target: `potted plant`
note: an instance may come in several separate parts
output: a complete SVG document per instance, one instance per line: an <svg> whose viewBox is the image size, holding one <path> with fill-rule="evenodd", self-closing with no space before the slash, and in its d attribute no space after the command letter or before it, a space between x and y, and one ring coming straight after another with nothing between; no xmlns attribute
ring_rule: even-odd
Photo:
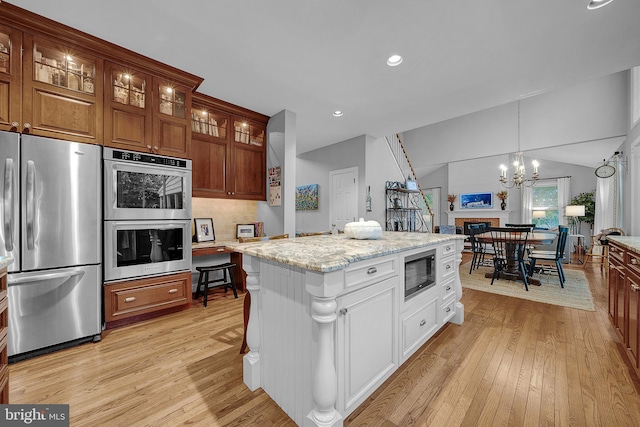
<svg viewBox="0 0 640 427"><path fill-rule="evenodd" d="M505 192L504 190L497 193L496 192L497 197L501 200L501 204L500 205L502 210L505 210L506 208L506 199L508 198L508 194L506 190Z"/></svg>
<svg viewBox="0 0 640 427"><path fill-rule="evenodd" d="M455 201L457 196L454 194L449 194L447 197L448 202L450 203L449 207L450 211L453 211L454 209L454 204L453 204Z"/></svg>

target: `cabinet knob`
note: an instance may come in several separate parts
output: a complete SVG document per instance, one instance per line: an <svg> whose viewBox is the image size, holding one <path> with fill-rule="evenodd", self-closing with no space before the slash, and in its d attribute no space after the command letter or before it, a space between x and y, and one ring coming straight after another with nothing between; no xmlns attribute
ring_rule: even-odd
<svg viewBox="0 0 640 427"><path fill-rule="evenodd" d="M377 268L376 267L372 267L367 270L367 274L375 274L377 272Z"/></svg>
<svg viewBox="0 0 640 427"><path fill-rule="evenodd" d="M635 292L639 291L640 290L640 286L633 284L631 284L631 289Z"/></svg>
<svg viewBox="0 0 640 427"><path fill-rule="evenodd" d="M445 270L449 270L451 267L450 263L449 265L448 263L445 268L447 269Z"/></svg>
<svg viewBox="0 0 640 427"><path fill-rule="evenodd" d="M445 311L447 313L449 313L451 311L451 307L447 307Z"/></svg>
<svg viewBox="0 0 640 427"><path fill-rule="evenodd" d="M446 288L446 292L447 291L451 290L451 286L447 286Z"/></svg>
<svg viewBox="0 0 640 427"><path fill-rule="evenodd" d="M158 150L158 146L154 146L154 148L153 146L154 150L158 151L156 150Z"/></svg>
<svg viewBox="0 0 640 427"><path fill-rule="evenodd" d="M126 298L125 297L124 302L129 303L127 302L132 302L136 300L136 297L127 297L129 298Z"/></svg>
<svg viewBox="0 0 640 427"><path fill-rule="evenodd" d="M152 146L150 145L145 146L147 147L147 149L151 150L152 148Z"/></svg>
<svg viewBox="0 0 640 427"><path fill-rule="evenodd" d="M19 123L17 122L13 122L12 121L11 126L17 128L19 125Z"/></svg>
<svg viewBox="0 0 640 427"><path fill-rule="evenodd" d="M638 262L639 261L635 258L631 258L630 260L630 264L636 265Z"/></svg>
<svg viewBox="0 0 640 427"><path fill-rule="evenodd" d="M30 123L24 123L24 128L27 129L31 128L31 127Z"/></svg>
<svg viewBox="0 0 640 427"><path fill-rule="evenodd" d="M424 326L426 324L426 320L424 319L422 319L419 325L420 326Z"/></svg>
<svg viewBox="0 0 640 427"><path fill-rule="evenodd" d="M348 312L348 309L347 308L343 308L339 310L339 314L344 315Z"/></svg>

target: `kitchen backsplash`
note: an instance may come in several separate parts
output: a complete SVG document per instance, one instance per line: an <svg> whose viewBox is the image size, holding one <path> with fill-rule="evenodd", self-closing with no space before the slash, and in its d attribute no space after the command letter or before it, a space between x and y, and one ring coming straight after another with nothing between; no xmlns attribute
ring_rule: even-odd
<svg viewBox="0 0 640 427"><path fill-rule="evenodd" d="M192 214L193 218L212 218L214 227L215 236L215 240L234 240L236 237L236 224L252 223L257 221L257 201L237 200L202 198L192 198ZM192 220L192 236L194 231L194 225Z"/></svg>

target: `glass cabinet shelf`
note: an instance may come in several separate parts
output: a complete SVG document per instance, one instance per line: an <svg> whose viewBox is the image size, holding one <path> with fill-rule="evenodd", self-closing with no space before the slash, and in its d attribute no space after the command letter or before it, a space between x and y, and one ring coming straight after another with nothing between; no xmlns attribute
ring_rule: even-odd
<svg viewBox="0 0 640 427"><path fill-rule="evenodd" d="M186 119L186 106L185 102L186 98L186 93L169 86L161 85L159 89L160 91L160 104L159 109L160 113L174 117Z"/></svg>
<svg viewBox="0 0 640 427"><path fill-rule="evenodd" d="M192 123L192 132L213 136L224 139L226 139L227 125L228 120L226 116L208 111L204 108L194 106L191 113Z"/></svg>
<svg viewBox="0 0 640 427"><path fill-rule="evenodd" d="M125 105L129 105L144 109L146 101L146 79L137 76L131 73L125 73L114 70L112 72L111 79L113 82L113 101Z"/></svg>
<svg viewBox="0 0 640 427"><path fill-rule="evenodd" d="M50 84L55 86L86 93L93 94L95 90L95 62L87 59L78 57L61 51L56 49L41 45L34 45L34 80Z"/></svg>

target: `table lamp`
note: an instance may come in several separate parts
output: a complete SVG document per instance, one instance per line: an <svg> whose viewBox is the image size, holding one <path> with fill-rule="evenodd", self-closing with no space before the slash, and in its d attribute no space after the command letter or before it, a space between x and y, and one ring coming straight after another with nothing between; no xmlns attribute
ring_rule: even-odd
<svg viewBox="0 0 640 427"><path fill-rule="evenodd" d="M546 212L542 210L535 210L532 212L532 216L533 218L538 220L537 225L540 226L541 226L543 222L542 219L546 217ZM547 227L548 229L548 224Z"/></svg>
<svg viewBox="0 0 640 427"><path fill-rule="evenodd" d="M565 216L572 218L572 234L578 234L577 226L577 222L576 218L585 216L585 205L570 205L566 207Z"/></svg>

